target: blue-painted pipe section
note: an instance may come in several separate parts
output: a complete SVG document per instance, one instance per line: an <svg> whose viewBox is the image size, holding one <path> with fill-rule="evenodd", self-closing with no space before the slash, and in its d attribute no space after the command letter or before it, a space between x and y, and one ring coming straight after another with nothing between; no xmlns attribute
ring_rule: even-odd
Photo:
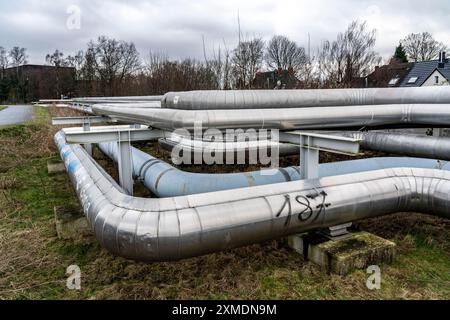
<svg viewBox="0 0 450 320"><path fill-rule="evenodd" d="M142 180L145 186L151 190L157 197L170 197L209 192L284 182L300 179L299 167L289 167L272 170L270 176L262 171L256 171L243 173L213 174L193 173L182 171L152 156L132 147L133 174L135 178ZM319 177L340 175L358 172L389 168L406 167L450 170L450 163L445 161L420 158L396 157L383 157L319 164ZM100 143L98 148L112 159L117 162L118 148L116 143Z"/></svg>

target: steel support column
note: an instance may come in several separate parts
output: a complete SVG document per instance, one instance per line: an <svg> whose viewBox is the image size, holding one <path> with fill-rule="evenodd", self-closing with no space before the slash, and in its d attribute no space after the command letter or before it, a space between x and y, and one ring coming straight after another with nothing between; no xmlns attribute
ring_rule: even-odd
<svg viewBox="0 0 450 320"><path fill-rule="evenodd" d="M118 159L119 179L120 184L126 193L133 196L133 175L131 143L133 141L140 141L144 140L149 141L153 141L164 137L165 133L159 130L152 130L147 127L139 125L105 126L90 127L89 123L85 123L82 128L66 128L62 130L68 143L90 144L92 143L109 142L114 141L118 143L119 149ZM85 130L89 127L89 130Z"/></svg>
<svg viewBox="0 0 450 320"><path fill-rule="evenodd" d="M90 121L85 119L85 122L83 124L83 131L87 132L90 131ZM90 156L92 156L92 144L85 144L83 145L85 149Z"/></svg>
<svg viewBox="0 0 450 320"><path fill-rule="evenodd" d="M119 173L119 182L122 187L129 195L133 195L133 185L134 183L132 173L133 173L132 160L131 146L130 135L122 135L120 131L118 133L119 155L118 159Z"/></svg>
<svg viewBox="0 0 450 320"><path fill-rule="evenodd" d="M310 136L301 136L300 138L301 142L300 147L300 173L301 179L313 179L318 178L319 174L318 172L319 168L319 149L314 148L310 147Z"/></svg>

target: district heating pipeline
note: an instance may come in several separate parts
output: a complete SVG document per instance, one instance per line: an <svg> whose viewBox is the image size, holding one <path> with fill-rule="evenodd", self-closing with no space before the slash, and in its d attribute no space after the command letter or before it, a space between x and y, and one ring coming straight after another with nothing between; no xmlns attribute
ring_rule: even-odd
<svg viewBox="0 0 450 320"><path fill-rule="evenodd" d="M186 258L260 242L314 229L327 227L361 219L399 212L421 212L450 218L450 173L444 170L411 168L398 168L370 171L310 180L302 180L177 197L154 199L127 196L79 145L67 145L63 134L57 133L55 140L85 214L100 244L112 253L126 258L144 261L166 261Z"/></svg>

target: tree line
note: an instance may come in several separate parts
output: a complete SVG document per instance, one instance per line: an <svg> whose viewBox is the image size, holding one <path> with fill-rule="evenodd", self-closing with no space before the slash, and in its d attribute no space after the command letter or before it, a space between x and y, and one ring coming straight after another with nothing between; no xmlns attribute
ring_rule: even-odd
<svg viewBox="0 0 450 320"><path fill-rule="evenodd" d="M229 49L225 43L208 53L203 39L204 58L200 59L189 58L181 60L170 59L166 53L158 52L150 52L142 57L133 43L102 36L88 43L86 49L67 56L59 50L46 55L46 64L54 66L56 70L65 67L74 67L77 82L76 92L70 94L82 96L98 96L162 94L169 91L177 91L203 89L258 89L262 87L254 78L263 71L287 71L290 77L296 78L296 88L338 88L355 86L355 82L369 74L375 66L381 63L381 56L375 51L376 37L376 30L369 29L366 22L353 21L344 32L339 32L334 40L324 42L317 48L311 52L283 35L276 35L266 42L260 37L243 37L239 30L239 41L235 48ZM394 56L403 62L435 59L440 51L445 50L445 45L435 40L429 32L410 34L400 41ZM26 48L15 47L8 51L0 46L0 56L1 80L4 79L4 70L9 67L27 64ZM6 90L3 81L0 90ZM57 71L55 82L60 81ZM16 80L13 85L19 86Z"/></svg>

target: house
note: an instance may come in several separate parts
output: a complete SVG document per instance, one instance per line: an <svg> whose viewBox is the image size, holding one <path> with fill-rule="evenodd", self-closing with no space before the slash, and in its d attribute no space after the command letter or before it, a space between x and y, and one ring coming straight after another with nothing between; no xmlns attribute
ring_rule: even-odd
<svg viewBox="0 0 450 320"><path fill-rule="evenodd" d="M72 67L59 67L44 65L37 65L27 64L19 66L7 68L2 71L0 79L0 100L12 102L28 102L43 99L53 99L60 98L61 95L72 96L76 88L76 70Z"/></svg>
<svg viewBox="0 0 450 320"><path fill-rule="evenodd" d="M403 63L394 58L390 62L388 65L376 67L374 71L364 79L365 83L360 87L418 87L425 86L446 85L450 85L450 65L449 61L446 57L445 52L441 52L438 60L412 62L410 63Z"/></svg>
<svg viewBox="0 0 450 320"><path fill-rule="evenodd" d="M414 63L404 63L394 58L392 58L389 64L382 66L377 66L373 72L365 78L365 82L361 87L399 87L403 80L413 68Z"/></svg>
<svg viewBox="0 0 450 320"><path fill-rule="evenodd" d="M258 72L255 77L252 83L252 88L265 89L292 89L298 87L299 80L295 76L293 69L289 68L288 70L284 70L280 68L280 69L272 71L264 72Z"/></svg>
<svg viewBox="0 0 450 320"><path fill-rule="evenodd" d="M446 85L450 85L450 63L446 57L445 52L439 53L439 59L437 60L416 62L408 74L401 82L400 87L418 87L427 86Z"/></svg>

